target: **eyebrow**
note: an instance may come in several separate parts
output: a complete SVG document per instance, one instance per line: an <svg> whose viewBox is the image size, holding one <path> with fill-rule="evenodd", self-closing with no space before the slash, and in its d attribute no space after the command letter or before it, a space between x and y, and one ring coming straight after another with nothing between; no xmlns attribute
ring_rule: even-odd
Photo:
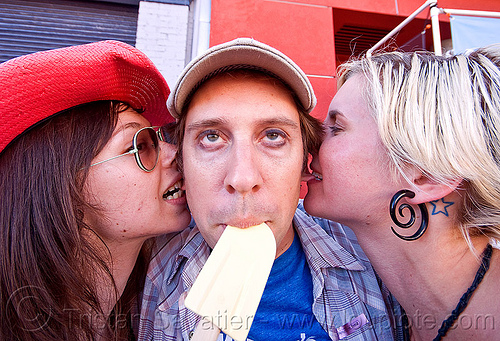
<svg viewBox="0 0 500 341"><path fill-rule="evenodd" d="M264 119L260 121L261 126L262 125L284 125L288 126L292 128L300 128L300 124L296 122L295 121L285 117L277 117L279 118Z"/></svg>
<svg viewBox="0 0 500 341"><path fill-rule="evenodd" d="M143 127L140 123L136 122L129 122L124 125L122 125L112 133L112 137L116 136L119 133L127 129L136 128L134 129L139 129Z"/></svg>
<svg viewBox="0 0 500 341"><path fill-rule="evenodd" d="M223 125L228 123L229 122L225 119L221 118L216 118L212 119L207 119L192 123L186 126L185 131L186 133L191 131L210 127Z"/></svg>
<svg viewBox="0 0 500 341"><path fill-rule="evenodd" d="M186 126L185 131L186 133L195 130L228 124L228 120L222 118L218 118L203 120L196 122L192 123ZM288 126L292 128L299 129L300 125L295 121L285 117L279 117L275 118L263 119L257 121L257 125L262 126L270 125L271 126L282 125Z"/></svg>
<svg viewBox="0 0 500 341"><path fill-rule="evenodd" d="M330 110L328 113L329 118L333 120L335 120L338 115L342 115L342 113L340 111L336 110Z"/></svg>

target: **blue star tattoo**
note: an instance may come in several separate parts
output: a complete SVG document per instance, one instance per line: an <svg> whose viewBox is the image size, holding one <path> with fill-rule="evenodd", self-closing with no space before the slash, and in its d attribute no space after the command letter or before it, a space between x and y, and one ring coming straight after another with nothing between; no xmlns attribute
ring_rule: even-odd
<svg viewBox="0 0 500 341"><path fill-rule="evenodd" d="M440 213L445 214L443 215L449 216L449 214L447 210L448 207L454 204L454 202L448 202L444 201L444 198L439 199L434 201L431 201L430 204L433 205L432 215L436 215ZM444 207L440 208L438 208L438 203L440 203L444 204Z"/></svg>

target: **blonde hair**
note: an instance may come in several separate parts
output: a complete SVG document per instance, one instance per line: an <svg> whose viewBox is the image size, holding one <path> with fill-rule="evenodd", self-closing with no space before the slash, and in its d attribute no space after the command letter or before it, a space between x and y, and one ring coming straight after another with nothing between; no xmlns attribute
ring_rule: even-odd
<svg viewBox="0 0 500 341"><path fill-rule="evenodd" d="M423 52L391 52L351 61L340 67L339 74L339 87L354 74L363 74L366 80L363 93L378 125L381 138L392 161L394 171L403 174L408 165L415 166L433 180L446 184L458 179L462 180L465 191L463 210L458 223L465 238L469 241L472 234L481 233L500 240L500 43L465 54L445 57Z"/></svg>

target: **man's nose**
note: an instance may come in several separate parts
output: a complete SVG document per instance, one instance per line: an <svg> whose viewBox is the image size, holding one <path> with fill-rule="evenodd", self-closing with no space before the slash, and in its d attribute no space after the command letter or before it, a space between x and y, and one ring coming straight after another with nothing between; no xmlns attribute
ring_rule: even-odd
<svg viewBox="0 0 500 341"><path fill-rule="evenodd" d="M250 143L236 143L233 147L228 161L227 170L224 182L225 187L228 192L233 193L237 192L241 194L244 194L257 191L263 184L263 180L261 174L261 165L257 157L255 147Z"/></svg>

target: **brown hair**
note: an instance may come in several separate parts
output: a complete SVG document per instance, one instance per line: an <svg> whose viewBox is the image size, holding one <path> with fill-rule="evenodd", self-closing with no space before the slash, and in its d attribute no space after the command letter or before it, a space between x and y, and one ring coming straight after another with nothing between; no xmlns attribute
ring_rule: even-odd
<svg viewBox="0 0 500 341"><path fill-rule="evenodd" d="M0 181L1 203L0 220L2 231L0 235L0 297L1 305L0 340L93 340L97 332L94 317L103 316L94 284L95 266L99 267L112 278L104 255L100 254L97 247L82 237L82 230L92 230L83 221L83 207L89 207L83 197L83 188L91 161L102 149L110 138L116 125L119 112L124 110L123 103L112 101L99 101L68 109L40 123L28 132L24 133L0 154ZM115 339L126 338L129 328L119 330L118 325L107 320L107 333ZM130 311L129 302L115 306L114 315ZM136 282L129 285L134 292L140 284ZM127 287L123 296L130 300Z"/></svg>
<svg viewBox="0 0 500 341"><path fill-rule="evenodd" d="M216 73L212 78L224 73L232 75L240 75L252 77L259 77L265 79L269 79L278 82L288 90L293 98L298 110L303 146L303 171L307 171L308 159L308 155L310 154L318 153L322 140L324 131L321 122L314 117L306 113L294 92L288 85L273 75L260 71L252 69L246 69L242 68L229 71L223 71L220 73ZM183 141L185 125L187 115L187 111L194 93L193 93L185 104L183 108L174 133L174 143L178 144L177 159L177 163L180 170L182 171L183 162L182 157ZM201 88L202 85L198 85L197 89ZM205 83L210 78L204 80Z"/></svg>

